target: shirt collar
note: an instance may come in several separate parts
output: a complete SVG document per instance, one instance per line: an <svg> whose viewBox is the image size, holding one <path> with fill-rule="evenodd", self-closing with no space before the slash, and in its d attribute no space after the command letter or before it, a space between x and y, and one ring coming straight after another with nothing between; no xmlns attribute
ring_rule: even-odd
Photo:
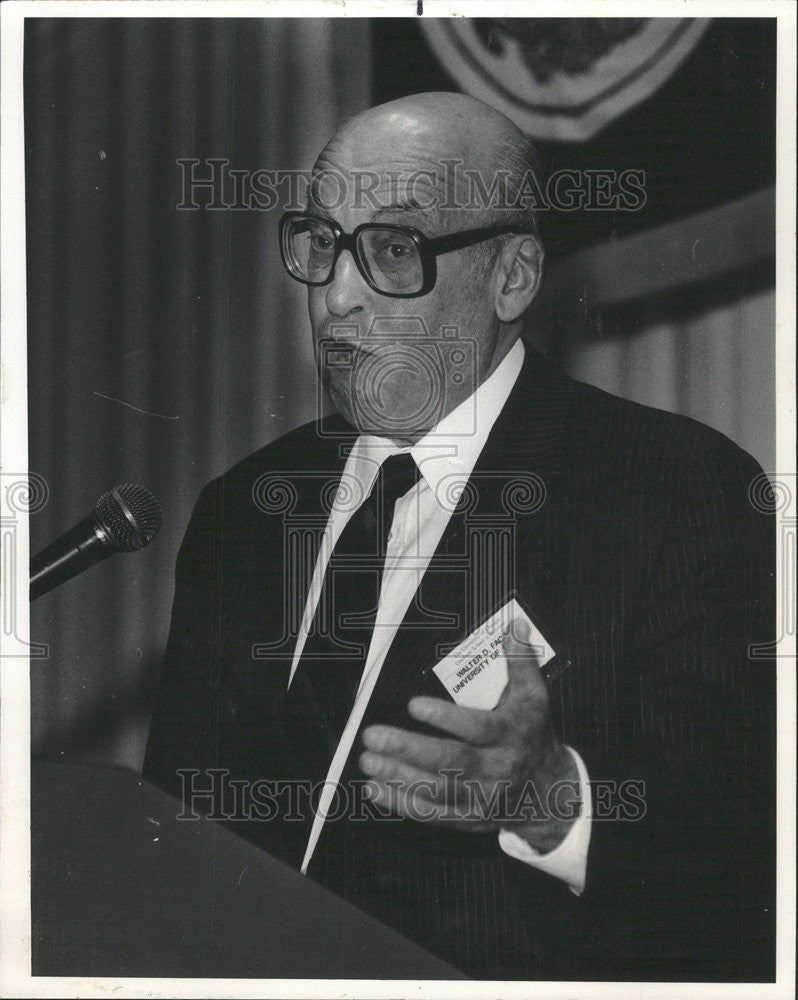
<svg viewBox="0 0 798 1000"><path fill-rule="evenodd" d="M345 476L353 476L365 496L370 491L381 465L388 457L408 450L419 467L422 476L441 506L453 511L481 452L494 423L505 404L522 368L525 353L523 342L519 339L494 371L471 395L448 414L429 432L410 448L403 448L391 440L373 435L361 435L355 443L346 465Z"/></svg>

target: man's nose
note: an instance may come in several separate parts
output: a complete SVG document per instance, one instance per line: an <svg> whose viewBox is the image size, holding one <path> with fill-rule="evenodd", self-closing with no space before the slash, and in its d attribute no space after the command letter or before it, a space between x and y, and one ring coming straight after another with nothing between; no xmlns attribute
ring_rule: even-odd
<svg viewBox="0 0 798 1000"><path fill-rule="evenodd" d="M343 250L337 260L333 277L326 290L326 303L329 313L338 318L344 318L355 312L361 312L370 293L369 287L360 273L353 256L349 250Z"/></svg>

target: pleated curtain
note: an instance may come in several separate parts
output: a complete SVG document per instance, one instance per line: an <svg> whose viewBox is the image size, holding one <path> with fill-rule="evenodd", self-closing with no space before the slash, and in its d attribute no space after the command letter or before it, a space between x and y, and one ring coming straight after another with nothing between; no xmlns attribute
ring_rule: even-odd
<svg viewBox="0 0 798 1000"><path fill-rule="evenodd" d="M168 630L175 554L201 486L245 455L316 414L317 404L304 290L283 274L276 239L281 203L271 208L183 211L185 159L200 160L194 176L208 177L211 157L236 170L306 170L339 122L369 104L368 25L353 19L102 19L28 20L25 57L30 469L47 479L50 500L29 522L33 553L88 513L99 495L120 482L142 483L162 499L163 529L147 550L111 559L39 600L32 607L31 639L48 644L48 656L31 662L33 753L138 766L143 752L150 702Z"/></svg>

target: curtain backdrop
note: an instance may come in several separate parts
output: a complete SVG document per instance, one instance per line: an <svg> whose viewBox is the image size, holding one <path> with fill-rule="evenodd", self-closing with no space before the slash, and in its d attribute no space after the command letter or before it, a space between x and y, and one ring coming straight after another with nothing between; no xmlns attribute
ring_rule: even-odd
<svg viewBox="0 0 798 1000"><path fill-rule="evenodd" d="M614 332L599 340L572 343L567 367L572 375L620 396L698 419L724 433L755 457L767 472L775 472L775 410L774 387L775 357L775 291L765 289L678 319L644 321L636 332L620 334Z"/></svg>
<svg viewBox="0 0 798 1000"><path fill-rule="evenodd" d="M284 275L275 238L281 204L269 210L183 211L181 158L199 159L196 176L208 176L207 158L227 159L232 169L306 170L339 121L367 106L369 87L368 27L362 20L68 20L28 20L25 57L30 469L46 478L51 493L46 508L31 517L31 548L34 552L86 515L99 495L120 482L143 483L161 499L165 511L162 532L145 551L113 558L32 605L31 638L49 644L48 658L32 661L32 741L35 754L112 761L137 767L143 751L150 700L167 634L176 551L201 486L251 451L316 415L316 403L304 290Z"/></svg>
<svg viewBox="0 0 798 1000"><path fill-rule="evenodd" d="M546 348L575 377L632 400L693 417L723 432L752 454L767 472L775 470L775 189L765 188L752 194L638 234L588 248L553 265L531 321Z"/></svg>

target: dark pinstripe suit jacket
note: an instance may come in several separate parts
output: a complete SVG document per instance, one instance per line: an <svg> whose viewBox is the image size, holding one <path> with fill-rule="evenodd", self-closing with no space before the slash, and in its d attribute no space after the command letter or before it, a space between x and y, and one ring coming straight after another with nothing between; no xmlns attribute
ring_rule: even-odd
<svg viewBox="0 0 798 1000"><path fill-rule="evenodd" d="M558 653L547 672L558 735L581 753L592 779L595 811L585 893L577 899L563 884L501 854L495 836L451 833L419 823L342 820L327 823L309 874L477 978L765 980L773 975L774 686L772 664L748 658L748 646L774 638L773 521L749 502L748 488L760 471L753 460L720 434L690 420L623 401L563 376L529 348L522 373L492 432L411 609L389 652L364 721L409 725L405 704L419 690L444 696L429 668L512 591L516 593ZM329 498L344 466L348 429L337 419L305 426L256 453L206 488L197 505L180 554L169 645L145 763L145 777L179 793L178 768L226 768L232 778L312 779L315 728L284 702L290 658ZM285 802L237 824L238 831L298 866L308 826L285 820ZM344 773L346 781L357 779L357 745Z"/></svg>

